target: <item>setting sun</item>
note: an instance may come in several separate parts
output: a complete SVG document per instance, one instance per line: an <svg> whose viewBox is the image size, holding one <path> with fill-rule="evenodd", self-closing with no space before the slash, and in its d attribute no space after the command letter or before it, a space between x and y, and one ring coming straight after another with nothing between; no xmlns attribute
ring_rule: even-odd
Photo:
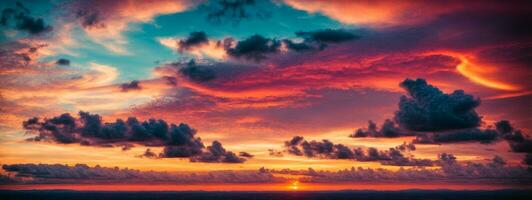
<svg viewBox="0 0 532 200"><path fill-rule="evenodd" d="M292 183L291 181L290 188L292 190L298 190L299 188L299 183L300 185L299 181L293 181Z"/></svg>

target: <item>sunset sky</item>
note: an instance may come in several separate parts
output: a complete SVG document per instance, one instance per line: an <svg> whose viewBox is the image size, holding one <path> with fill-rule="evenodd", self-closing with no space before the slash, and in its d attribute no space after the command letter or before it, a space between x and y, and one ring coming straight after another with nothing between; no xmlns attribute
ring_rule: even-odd
<svg viewBox="0 0 532 200"><path fill-rule="evenodd" d="M0 1L0 165L0 184L61 183L133 182L237 184L251 182L263 184L290 182L294 188L300 183L322 183L335 184L339 182L427 181L431 183L468 181L480 184L502 183L516 185L531 184L532 140L529 136L532 130L532 5L525 1L377 1L229 0L225 1L175 0L10 1Z"/></svg>

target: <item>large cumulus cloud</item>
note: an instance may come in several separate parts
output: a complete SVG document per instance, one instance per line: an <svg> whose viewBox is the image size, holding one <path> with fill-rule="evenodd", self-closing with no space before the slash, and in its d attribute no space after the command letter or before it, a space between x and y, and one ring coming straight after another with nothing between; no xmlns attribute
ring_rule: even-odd
<svg viewBox="0 0 532 200"><path fill-rule="evenodd" d="M440 131L456 129L476 127L480 125L481 118L474 109L480 105L480 100L466 93L462 90L457 90L450 94L446 94L437 88L429 84L423 79L417 79L415 80L407 79L399 85L406 90L407 94L401 97L399 104L399 109L395 114L395 119L401 127L414 131Z"/></svg>

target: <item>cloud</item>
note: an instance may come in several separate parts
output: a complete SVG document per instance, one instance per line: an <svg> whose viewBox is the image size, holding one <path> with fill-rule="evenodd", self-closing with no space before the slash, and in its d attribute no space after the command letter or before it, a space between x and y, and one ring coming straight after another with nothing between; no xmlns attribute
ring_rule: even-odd
<svg viewBox="0 0 532 200"><path fill-rule="evenodd" d="M526 154L525 159L524 157L523 163L528 165L532 165L532 155L531 153L527 153L529 154Z"/></svg>
<svg viewBox="0 0 532 200"><path fill-rule="evenodd" d="M127 1L115 1L111 2L102 0L89 2L81 1L74 1L67 4L66 7L70 12L73 18L77 19L85 32L93 41L103 46L112 52L120 54L128 54L126 47L128 42L126 38L123 34L126 31L131 30L131 24L138 23L144 23L151 22L155 16L181 12L199 3L199 1L178 0L148 1L137 2Z"/></svg>
<svg viewBox="0 0 532 200"><path fill-rule="evenodd" d="M178 42L178 48L179 52L184 52L182 51L187 50L193 47L200 46L204 44L207 44L209 41L205 32L199 31L197 32L191 32L187 38L183 39Z"/></svg>
<svg viewBox="0 0 532 200"><path fill-rule="evenodd" d="M521 141L511 142L510 140L509 144L510 146L512 151L514 152L523 153L531 153L532 151L532 139L527 139L523 141Z"/></svg>
<svg viewBox="0 0 532 200"><path fill-rule="evenodd" d="M155 159L159 157L158 156L156 153L152 152L153 151L149 148L147 148L145 152L141 155L138 157L153 158Z"/></svg>
<svg viewBox="0 0 532 200"><path fill-rule="evenodd" d="M390 137L409 136L413 134L408 134L406 133L398 127L396 125L392 120L388 119L386 119L381 126L381 130L377 130L377 126L372 120L368 121L368 125L367 130L360 128L350 135L348 136L353 138L362 137Z"/></svg>
<svg viewBox="0 0 532 200"><path fill-rule="evenodd" d="M178 38L168 37L166 38L157 38L160 44L169 48L173 50L177 50L180 53L186 53L196 57L197 58L212 58L220 60L225 60L228 56L226 51L226 47L232 43L232 39L227 38L223 40L209 40L206 42L202 42L199 44L194 45L190 45L185 48L181 47L181 42L188 38Z"/></svg>
<svg viewBox="0 0 532 200"><path fill-rule="evenodd" d="M124 83L120 85L121 90L124 92L126 92L130 90L139 90L143 88L140 85L140 81L136 80L134 80L129 83Z"/></svg>
<svg viewBox="0 0 532 200"><path fill-rule="evenodd" d="M150 119L142 122L134 117L130 117L125 121L119 118L114 122L103 122L101 116L97 114L91 114L87 112L79 111L79 118L74 118L68 113L52 118L41 120L35 117L27 120L23 122L23 128L38 135L27 140L33 141L52 140L58 143L78 143L82 145L96 146L109 146L138 144L146 146L160 146L164 147L163 152L158 156L162 158L189 158L194 162L215 162L238 163L244 162L246 160L237 156L233 152L225 150L218 141L213 142L212 146L207 147L207 151L204 151L204 145L200 138L196 137L196 130L187 125L182 123L178 125L170 124L163 120ZM144 157L153 157L153 152L147 150Z"/></svg>
<svg viewBox="0 0 532 200"><path fill-rule="evenodd" d="M356 35L353 33L345 30L339 29L325 29L321 30L304 32L306 31L295 32L297 36L303 38L305 42L310 43L318 43L321 47L319 48L324 48L326 44L331 43L339 43L354 40L360 38L360 36Z"/></svg>
<svg viewBox="0 0 532 200"><path fill-rule="evenodd" d="M12 28L17 30L24 31L32 35L37 35L42 34L48 32L52 30L52 26L48 25L44 22L43 18L38 18L31 16L30 10L25 7L21 2L17 2L15 8L6 8L2 10L2 14L0 20L0 25L4 27Z"/></svg>
<svg viewBox="0 0 532 200"><path fill-rule="evenodd" d="M255 156L247 152L239 152L239 156L242 157L251 158Z"/></svg>
<svg viewBox="0 0 532 200"><path fill-rule="evenodd" d="M295 33L298 37L303 39L303 42L295 42L289 39L282 39L283 45L285 45L287 49L292 50L296 52L302 52L312 50L322 50L326 48L330 44L341 43L350 41L355 40L360 38L360 36L355 34L351 31L340 29L322 29L324 30L306 31L300 31Z"/></svg>
<svg viewBox="0 0 532 200"><path fill-rule="evenodd" d="M231 56L238 58L243 58L251 60L258 61L265 59L267 54L272 54L278 52L281 45L281 41L274 39L269 39L264 37L260 35L254 35L236 43L235 47L229 48L227 49L227 53Z"/></svg>
<svg viewBox="0 0 532 200"><path fill-rule="evenodd" d="M471 95L467 94L462 90L457 90L450 94L445 94L437 88L429 84L423 79L412 80L408 78L400 84L409 94L401 97L399 104L399 109L395 114L395 119L399 124L403 128L414 131L440 131L465 128L470 128L480 126L481 118L474 109L480 105L480 100L475 98Z"/></svg>
<svg viewBox="0 0 532 200"><path fill-rule="evenodd" d="M11 165L2 165L2 169L15 175L9 178L20 183L30 184L77 183L91 183L95 184L102 183L122 183L127 180L130 183L229 183L260 183L279 182L284 180L277 178L268 173L260 173L257 171L220 171L198 172L189 173L185 172L180 173L172 172L142 171L125 168L112 167L90 166L83 164L70 165L52 164L13 164Z"/></svg>
<svg viewBox="0 0 532 200"><path fill-rule="evenodd" d="M186 64L182 64L176 63L177 66L183 66L179 69L179 73L188 78L194 81L201 82L209 81L215 79L216 75L215 71L211 69L211 66L205 65L199 65L193 60L192 60Z"/></svg>
<svg viewBox="0 0 532 200"><path fill-rule="evenodd" d="M500 157L495 156L493 160L487 163L481 163L467 162L463 163L455 162L451 156L451 160L440 167L434 168L419 167L411 168L401 168L397 170L384 169L380 168L362 168L362 167L338 170L339 171L315 170L311 168L304 170L295 170L285 169L281 170L271 169L262 169L261 171L274 174L299 175L299 182L325 183L330 182L334 183L343 182L358 182L387 181L412 182L419 183L419 181L427 182L430 181L446 181L458 183L462 182L473 183L491 183L495 181L512 184L518 183L521 184L530 183L530 178L532 174L527 168L520 166L513 166L505 165L503 159L501 163ZM449 156L446 153L444 157Z"/></svg>
<svg viewBox="0 0 532 200"><path fill-rule="evenodd" d="M56 64L66 66L70 65L70 60L62 58L60 60L59 58L56 62Z"/></svg>
<svg viewBox="0 0 532 200"><path fill-rule="evenodd" d="M320 30L302 32L304 31L296 32L296 36L302 39L302 42L296 42L292 39L287 38L283 39L267 38L261 35L256 34L239 41L231 37L229 37L219 40L209 40L205 32L199 31L192 32L185 38L158 38L159 42L165 46L173 49L177 49L179 53L187 53L200 58L206 57L218 59L225 59L229 57L238 59L251 60L257 62L264 60L280 53L285 53L289 51L300 52L314 50L322 50L326 48L328 44L337 44L357 39L361 37L350 31L341 29L324 29Z"/></svg>
<svg viewBox="0 0 532 200"><path fill-rule="evenodd" d="M224 0L220 1L214 1L208 2L200 7L207 12L207 20L214 23L224 23L229 22L234 24L238 24L241 20L253 18L264 19L270 17L271 13L270 11L263 9L259 6L257 6L257 1L253 0Z"/></svg>
<svg viewBox="0 0 532 200"><path fill-rule="evenodd" d="M520 130L516 130L508 120L501 120L495 123L495 125L496 129L503 138L509 141L519 142L523 142L525 139L525 138Z"/></svg>
<svg viewBox="0 0 532 200"><path fill-rule="evenodd" d="M192 158L191 159L192 162L197 162L218 163L241 163L245 161L246 159L238 157L236 154L230 151L226 151L223 147L221 143L217 141L213 141L211 146L207 146L207 151L199 155Z"/></svg>
<svg viewBox="0 0 532 200"><path fill-rule="evenodd" d="M475 141L479 141L483 143L488 143L499 139L499 135L498 132L492 129L484 129L484 130L477 128L470 129L464 129L452 131L440 132L436 132L429 136L425 135L421 135L416 138L414 142L423 144L440 143L466 142Z"/></svg>
<svg viewBox="0 0 532 200"><path fill-rule="evenodd" d="M319 0L310 2L301 0L284 0L284 3L297 9L306 11L310 13L319 13L346 24L377 28L390 28L404 26L413 26L429 22L438 18L444 16L457 12L469 12L473 11L494 12L502 10L515 10L517 6L513 5L501 4L500 2L492 1L482 3L476 2L466 2L462 4L458 4L451 2L415 2L411 1L397 2L382 1L378 2L352 1L329 1ZM351 12L354 10L358 12Z"/></svg>
<svg viewBox="0 0 532 200"><path fill-rule="evenodd" d="M362 162L379 162L383 165L406 166L434 166L434 161L427 159L416 159L412 157L408 157L403 154L403 152L416 150L414 144L410 143L405 143L396 147L384 151L380 151L375 148L371 147L365 151L361 148L350 149L350 148L342 144L334 144L328 140L316 141L315 140L309 141L300 136L295 136L290 140L285 142L285 151L290 154L297 156L305 156L310 158L317 157L315 158L334 159L344 159Z"/></svg>

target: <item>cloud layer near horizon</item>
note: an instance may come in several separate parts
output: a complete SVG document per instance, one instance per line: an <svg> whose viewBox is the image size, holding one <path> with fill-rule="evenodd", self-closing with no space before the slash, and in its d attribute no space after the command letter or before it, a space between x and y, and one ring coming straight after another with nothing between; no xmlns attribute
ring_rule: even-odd
<svg viewBox="0 0 532 200"><path fill-rule="evenodd" d="M15 143L25 137L20 124L26 120L26 128L35 131L40 139L52 141L51 145L79 148L79 144L92 146L91 151L98 152L105 146L120 146L126 150L134 146L143 146L140 158L186 157L191 162L214 163L242 163L246 160L259 163L289 163L286 157L268 156L268 148L274 153L281 147L294 161L311 163L318 159L334 160L337 164L347 160L362 161L369 165L406 166L437 166L427 155L436 155L461 144L478 145L465 158L480 160L492 155L486 151L503 152L510 165L530 164L531 141L528 136L531 130L530 104L532 96L530 62L532 45L530 3L526 2L508 4L495 1L476 2L404 2L393 4L383 0L375 3L343 1L237 1L231 4L224 1L165 0L161 1L90 1L47 2L27 4L7 1L1 8L0 65L0 131L14 134L2 134L0 138L8 152L24 149L35 143ZM389 148L406 142L415 142L419 150L407 152ZM306 138L290 146L279 147L294 135ZM200 129L202 138L207 137L210 144L204 144L194 132ZM80 110L90 111L77 116L62 113L74 113ZM36 159L16 157L10 163L22 159ZM370 121L368 127L357 129ZM505 149L496 146L503 142Z"/></svg>

